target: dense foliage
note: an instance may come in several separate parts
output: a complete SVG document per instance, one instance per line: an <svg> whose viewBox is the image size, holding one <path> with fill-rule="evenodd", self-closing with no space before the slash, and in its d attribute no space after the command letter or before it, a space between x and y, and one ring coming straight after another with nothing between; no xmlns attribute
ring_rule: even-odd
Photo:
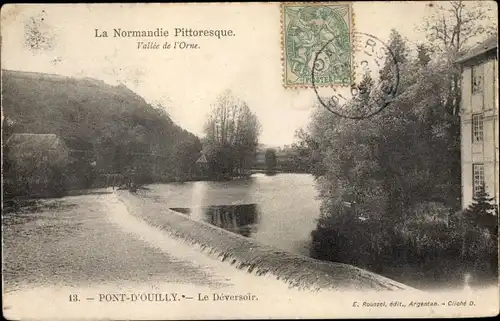
<svg viewBox="0 0 500 321"><path fill-rule="evenodd" d="M205 125L205 138L203 147L209 163L211 175L216 179L228 178L245 174L245 171L253 166L255 157L256 149L261 128L258 119L245 102L240 100L229 91L226 91L218 97L214 105Z"/></svg>
<svg viewBox="0 0 500 321"><path fill-rule="evenodd" d="M432 279L462 278L463 273L495 277L497 273L497 242L496 231L498 217L489 217L490 227L479 224L482 206L478 205L466 212L460 211L460 121L458 113L460 99L459 70L453 61L458 49L455 43L447 44L449 49L432 52L418 45L416 54L410 50L405 40L393 29L388 45L398 59L400 80L398 94L382 113L365 120L352 120L338 117L321 107L317 108L310 125L306 140L316 142L320 161L314 169L322 202L322 213L313 236L311 255L317 258L355 264L395 278L402 278L407 273ZM376 101L369 97L350 101L348 108L361 110ZM382 68L379 81L383 82L390 77L387 66ZM364 78L364 84L370 86L375 82ZM370 95L378 95L374 88Z"/></svg>
<svg viewBox="0 0 500 321"><path fill-rule="evenodd" d="M96 185L101 174L118 173L125 174L130 171L135 171L138 181L149 182L163 180L180 180L189 179L196 173L195 162L202 147L198 138L174 124L162 108L154 108L138 95L122 85L112 86L100 81L88 78L78 79L45 74L10 71L2 71L2 104L4 120L3 132L4 142L14 133L55 134L63 139L70 151L70 156L63 169L67 188L78 188ZM13 194L28 193L19 186L8 186ZM17 177L19 173L5 173ZM13 179L9 182L15 185L16 179Z"/></svg>

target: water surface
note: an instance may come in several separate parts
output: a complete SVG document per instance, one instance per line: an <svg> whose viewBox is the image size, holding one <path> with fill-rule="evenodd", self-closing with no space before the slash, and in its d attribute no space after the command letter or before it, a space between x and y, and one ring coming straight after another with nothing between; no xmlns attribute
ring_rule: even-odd
<svg viewBox="0 0 500 321"><path fill-rule="evenodd" d="M168 184L155 184L147 187L151 190L139 192L142 197L161 203L196 220L201 220L247 237L251 237L260 242L286 251L308 255L311 231L316 228L316 220L319 215L319 203L313 177L307 174L280 174L269 176L262 174L254 174L250 178L221 182L206 181Z"/></svg>

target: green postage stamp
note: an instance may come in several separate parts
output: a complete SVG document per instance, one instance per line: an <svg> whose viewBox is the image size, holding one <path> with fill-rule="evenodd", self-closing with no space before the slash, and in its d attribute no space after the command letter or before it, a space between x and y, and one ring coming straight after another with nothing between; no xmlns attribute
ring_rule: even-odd
<svg viewBox="0 0 500 321"><path fill-rule="evenodd" d="M283 3L281 7L282 21L283 79L285 87L306 87L315 86L350 85L352 81L352 9L350 3Z"/></svg>

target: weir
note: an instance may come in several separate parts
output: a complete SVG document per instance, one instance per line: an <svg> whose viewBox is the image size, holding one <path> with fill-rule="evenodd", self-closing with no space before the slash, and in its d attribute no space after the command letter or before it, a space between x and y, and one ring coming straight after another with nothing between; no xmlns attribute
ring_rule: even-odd
<svg viewBox="0 0 500 321"><path fill-rule="evenodd" d="M308 257L275 249L251 239L228 231L199 220L194 220L185 215L176 212L166 207L150 206L138 195L131 194L123 189L115 192L120 200L131 214L162 230L170 236L199 249L207 255L229 263L234 267L255 275L270 275L294 288L317 291L323 290L334 291L420 291L398 282L374 273L346 264L316 260Z"/></svg>

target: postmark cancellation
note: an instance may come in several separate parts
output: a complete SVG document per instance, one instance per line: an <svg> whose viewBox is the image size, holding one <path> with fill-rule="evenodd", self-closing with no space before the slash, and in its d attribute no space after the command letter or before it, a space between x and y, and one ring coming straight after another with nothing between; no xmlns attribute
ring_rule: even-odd
<svg viewBox="0 0 500 321"><path fill-rule="evenodd" d="M285 87L311 87L315 84L317 86L348 86L352 81L352 45L353 31L352 6L348 3L283 3L281 7L282 45L283 82Z"/></svg>

